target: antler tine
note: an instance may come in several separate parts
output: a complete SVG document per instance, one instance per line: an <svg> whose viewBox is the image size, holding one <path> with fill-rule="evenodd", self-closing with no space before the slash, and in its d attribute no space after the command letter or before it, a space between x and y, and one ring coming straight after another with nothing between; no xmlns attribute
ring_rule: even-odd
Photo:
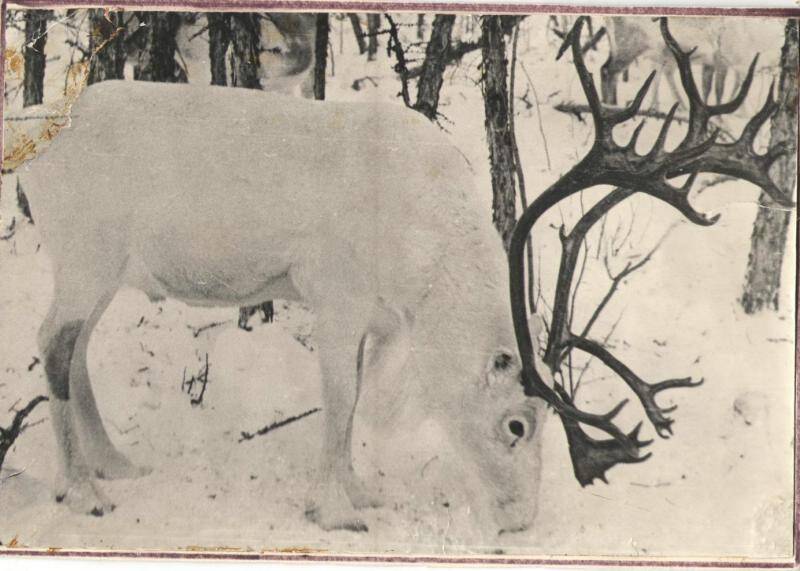
<svg viewBox="0 0 800 571"><path fill-rule="evenodd" d="M753 81L756 67L759 57L758 52L754 57L748 69L748 71L735 97L728 102L716 105L707 106L708 112L710 116L720 115L733 113L742 105L748 94Z"/></svg>
<svg viewBox="0 0 800 571"><path fill-rule="evenodd" d="M566 51L572 47L574 32L578 30L578 39L580 36L580 32L582 31L583 23L585 16L579 16L576 20L569 32L562 35L562 43L557 53L556 60L557 62L561 58Z"/></svg>
<svg viewBox="0 0 800 571"><path fill-rule="evenodd" d="M613 440L597 440L586 434L577 422L567 417L560 417L567 436L570 455L573 465L573 470L576 478L582 487L592 484L596 478L607 484L606 472L611 468L620 463L640 463L645 461L653 455L649 453L639 456L631 456L621 449L617 442ZM652 440L643 441L639 440L639 434L642 424L641 422L625 436L639 449L643 448L651 444Z"/></svg>
<svg viewBox="0 0 800 571"><path fill-rule="evenodd" d="M691 378L671 379L650 385L645 382L628 367L603 346L595 342L585 338L573 335L569 341L569 345L597 358L625 382L638 398L642 405L648 418L660 437L667 438L672 434L671 426L674 420L664 416L675 409L660 407L655 400L656 394L664 390L681 387L695 387L702 383L693 383Z"/></svg>
<svg viewBox="0 0 800 571"><path fill-rule="evenodd" d="M676 102L670 109L663 122L656 140L646 158L650 160L657 158L663 154L667 136L679 104Z"/></svg>
<svg viewBox="0 0 800 571"><path fill-rule="evenodd" d="M598 139L604 139L608 136L603 108L594 80L585 63L583 52L580 42L585 16L581 16L576 21L568 35L559 53L559 57L566 50L567 44L571 48L574 65L578 74L580 82L592 114L596 137Z"/></svg>
<svg viewBox="0 0 800 571"><path fill-rule="evenodd" d="M606 119L612 126L626 121L636 116L640 110L642 103L652 84L656 75L655 69L650 74L639 89L634 99L624 108L620 110L611 110L606 115Z"/></svg>
<svg viewBox="0 0 800 571"><path fill-rule="evenodd" d="M680 187L674 187L666 181L655 182L642 188L642 191L663 201L677 209L686 219L695 224L703 226L709 226L713 225L721 218L719 213L709 216L695 209L689 201L689 194L699 172L693 171L690 175L685 184Z"/></svg>
<svg viewBox="0 0 800 571"><path fill-rule="evenodd" d="M667 16L660 19L660 30L665 43L675 59L683 86L690 103L690 114L695 105L700 109L705 109L705 105L698 89L691 66L691 56L697 47L685 52L674 37L669 29Z"/></svg>
<svg viewBox="0 0 800 571"><path fill-rule="evenodd" d="M646 123L646 120L642 120L636 127L633 132L630 139L625 148L630 151L634 152L640 135Z"/></svg>
<svg viewBox="0 0 800 571"><path fill-rule="evenodd" d="M748 122L742 132L740 139L745 141L752 146L759 131L769 118L771 118L780 107L774 97L774 90L775 84L774 79L770 86L769 91L764 103L760 109Z"/></svg>

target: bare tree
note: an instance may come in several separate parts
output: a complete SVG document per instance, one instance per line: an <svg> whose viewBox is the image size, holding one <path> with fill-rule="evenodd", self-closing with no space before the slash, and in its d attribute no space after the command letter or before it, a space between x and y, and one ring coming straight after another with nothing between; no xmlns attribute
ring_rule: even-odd
<svg viewBox="0 0 800 571"><path fill-rule="evenodd" d="M314 58L314 98L318 100L325 100L325 95L326 76L329 33L329 17L327 13L320 13L316 15L316 28Z"/></svg>
<svg viewBox="0 0 800 571"><path fill-rule="evenodd" d="M741 302L745 312L751 314L764 309L778 309L781 272L786 246L788 228L792 213L788 210L773 208L759 208L753 230L745 284ZM782 141L797 141L798 81L798 19L788 19L785 28L785 40L781 57L781 72L778 88L778 109L772 121L770 140L773 146ZM797 168L797 156L793 152L775 162L771 175L787 199L791 200L796 180ZM762 193L760 203L768 202L768 197Z"/></svg>
<svg viewBox="0 0 800 571"><path fill-rule="evenodd" d="M757 133L778 107L771 92L761 108L747 123L737 140L718 143L719 130L710 129L711 119L735 112L744 102L753 80L756 61L752 63L738 92L729 102L709 106L701 95L694 77L689 51L685 51L670 33L666 17L660 23L663 39L675 59L690 109L688 127L677 146L668 152L666 143L678 104L670 110L650 151L641 156L635 148L644 123L640 122L627 144L617 144L612 134L614 127L636 117L655 76L655 72L648 77L631 103L621 109L604 107L593 78L584 62L580 38L585 19L580 17L566 37L558 56L569 50L591 112L595 134L591 148L579 162L534 200L519 219L510 241L509 257L512 315L523 369L522 378L525 395L541 397L552 406L559 415L566 432L575 475L583 486L597 479L605 480L606 471L620 463L641 462L648 458L641 450L650 443L639 439L641 423L627 433L614 420L627 401L623 401L606 413L589 413L578 408L562 384L556 381L553 388L545 383L535 364L525 296L525 249L532 227L551 208L585 189L600 185L608 185L614 188L584 214L570 231L561 230L562 252L544 362L553 374L560 371L567 356L575 349L600 360L636 395L656 433L665 439L671 435L673 420L666 416L675 409L658 406L656 395L673 388L698 386L691 378L675 378L653 383L646 382L601 344L573 331L569 326L569 296L575 276L578 250L587 231L615 206L634 194L643 193L672 206L693 223L706 226L714 224L719 216L710 217L694 208L688 198L697 176L706 173L736 177L759 186L770 200L784 207L792 206L791 202L772 180L769 171L773 163L792 149L793 140L773 141L765 154L757 154L753 147ZM585 432L582 425L603 431L610 439L598 440ZM683 175L690 175L682 185L676 187L670 180Z"/></svg>
<svg viewBox="0 0 800 571"><path fill-rule="evenodd" d="M440 90L443 82L443 75L446 65L445 57L449 50L453 24L455 20L455 15L436 15L433 22L431 36L426 48L426 53L417 87L417 100L414 108L433 121L437 116Z"/></svg>
<svg viewBox="0 0 800 571"><path fill-rule="evenodd" d="M515 205L516 197L514 176L515 166L509 116L509 100L507 76L508 62L506 56L505 30L507 25L503 16L485 16L482 21L482 82L485 116L485 125L488 143L493 194L493 221L503 240L504 246L508 249L516 219Z"/></svg>
<svg viewBox="0 0 800 571"><path fill-rule="evenodd" d="M182 21L182 14L175 12L150 11L137 13L140 33L136 36L139 49L138 60L134 67L134 79L146 81L177 83L184 83L188 80L185 70L179 66L176 58L177 54L177 33Z"/></svg>
<svg viewBox="0 0 800 571"><path fill-rule="evenodd" d="M367 50L367 44L361 23L358 14L354 13L348 13L347 15L351 23L354 33L359 49L359 54L364 54Z"/></svg>
<svg viewBox="0 0 800 571"><path fill-rule="evenodd" d="M100 81L116 79L124 79L124 69L127 57L127 53L125 44L126 32L122 13L103 9L89 9L89 16L90 31L89 36L89 51L91 55L89 67L88 84L92 84Z"/></svg>
<svg viewBox="0 0 800 571"><path fill-rule="evenodd" d="M208 28L209 42L209 57L211 69L211 85L227 86L227 72L226 57L230 44L230 15L226 13L221 13L211 12L206 14Z"/></svg>
<svg viewBox="0 0 800 571"><path fill-rule="evenodd" d="M380 20L381 22L380 14L372 13L367 14L368 32L368 41L367 50L368 60L371 61L375 59L378 49L378 34L380 30Z"/></svg>
<svg viewBox="0 0 800 571"><path fill-rule="evenodd" d="M24 11L25 33L24 66L23 83L23 107L41 104L43 100L44 90L45 62L45 47L47 39L47 22L51 15L50 10L42 10L28 9Z"/></svg>
<svg viewBox="0 0 800 571"><path fill-rule="evenodd" d="M260 69L261 38L260 27L260 15L253 13L230 13L230 35L232 48L230 57L231 71L231 86L257 89L261 88L260 78L261 74Z"/></svg>

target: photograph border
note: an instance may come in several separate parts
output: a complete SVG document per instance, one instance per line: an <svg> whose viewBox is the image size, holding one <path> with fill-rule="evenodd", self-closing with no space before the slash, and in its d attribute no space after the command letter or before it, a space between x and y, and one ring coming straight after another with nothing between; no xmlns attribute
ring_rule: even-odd
<svg viewBox="0 0 800 571"><path fill-rule="evenodd" d="M727 558L681 559L641 557L580 557L462 556L339 554L302 547L255 551L219 546L190 547L185 550L140 550L36 548L0 546L0 559L6 556L166 560L186 561L199 560L330 563L403 564L588 566L792 569L800 566L800 504L800 422L797 414L800 409L800 355L796 338L800 330L800 313L797 306L800 289L797 268L800 263L800 225L795 225L795 323L794 478L793 557L786 560ZM410 12L520 14L570 14L757 17L800 18L800 8L747 8L652 6L595 6L584 4L567 4L507 3L422 1L324 0L139 0L113 3L90 0L0 0L0 59L0 86L5 86L6 15L8 9L91 8L203 11L307 11ZM0 115L4 114L4 101L0 98ZM796 151L800 164L800 143ZM0 132L0 147L4 144Z"/></svg>

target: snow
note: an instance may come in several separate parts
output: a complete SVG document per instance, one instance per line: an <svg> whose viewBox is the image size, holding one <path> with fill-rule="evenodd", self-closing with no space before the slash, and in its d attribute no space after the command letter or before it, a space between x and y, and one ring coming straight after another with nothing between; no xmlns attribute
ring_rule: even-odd
<svg viewBox="0 0 800 571"><path fill-rule="evenodd" d="M618 208L608 221L608 235L624 234L633 219L630 239L610 261L617 272L632 255L646 252L675 224L651 262L628 279L596 325L596 336L605 335L622 315L609 341L615 353L648 381L683 376L706 379L702 387L675 391L661 397L664 405L677 404L675 436L652 444L653 457L642 464L613 468L607 484L582 489L574 480L560 423L553 419L544 425L543 478L536 522L528 532L497 537L485 511L486 494L448 445L448 435L423 417L424 403L408 402L393 426L371 427L367 417L381 396L366 392L358 412L354 437L356 470L385 500L384 507L365 513L369 533L324 532L304 518L305 500L322 442L322 414L314 414L262 436L239 443L240 435L320 406L320 378L313 342L313 315L301 304L277 301L275 324L254 324L252 333L237 329L235 310L191 308L174 301L151 303L143 293L126 289L117 296L96 329L89 350L89 366L101 412L114 442L135 462L152 466L154 472L138 480L101 483L118 508L101 519L75 514L53 501L51 489L56 457L46 406L37 409L27 430L10 453L0 478L0 541L34 547L148 549L232 548L261 551L302 547L345 553L484 554L571 556L630 556L786 558L792 554L794 412L795 240L788 241L779 312L746 317L738 306L758 191L746 183L727 183L705 190L695 202L702 211L722 212L720 223L710 228L694 227L651 199L639 196ZM17 218L16 235L0 244L0 343L3 359L0 381L0 423L7 425L11 407L47 390L42 365L30 366L36 353L36 334L52 295L52 272L33 225L22 222L13 195L15 176L4 176L0 210L4 228ZM543 39L545 17L530 17L520 43L521 56L541 105L528 108L517 99L517 131L530 194L537 194L578 159L592 136L587 125L552 108L559 101L583 101L569 62L553 62L555 41ZM470 162L478 189L490 189L475 53L471 53L457 69L448 70L442 100L443 126ZM383 49L374 63L357 56L348 21L344 21L344 53L338 51L338 22L332 29L336 76L329 78L328 97L333 100L395 100L399 87ZM558 253L557 225L575 221L581 207L577 197L541 223L536 232L546 298L550 300ZM619 382L595 364L588 370L580 399L598 411L622 394ZM577 321L584 320L608 286L602 258L591 253L581 287ZM202 405L193 406L180 381L199 370L208 352L210 381ZM628 405L621 422L629 427L644 416L638 406ZM748 108L754 109L769 82L760 75ZM648 70L635 67L625 93L632 92ZM528 78L517 74L517 95L527 92ZM658 126L651 121L641 143L652 141ZM359 91L350 88L355 78L373 77ZM194 337L192 330L214 322L224 322ZM597 227L589 237L593 253L598 241ZM585 195L586 206L598 197L596 192ZM552 164L548 169L543 131ZM487 213L492 196L485 190ZM661 101L670 99L665 85Z"/></svg>

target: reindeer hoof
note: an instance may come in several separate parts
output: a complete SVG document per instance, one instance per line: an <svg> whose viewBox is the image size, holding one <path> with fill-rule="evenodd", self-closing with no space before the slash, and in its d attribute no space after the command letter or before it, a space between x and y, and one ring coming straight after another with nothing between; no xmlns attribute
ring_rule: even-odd
<svg viewBox="0 0 800 571"><path fill-rule="evenodd" d="M341 530L346 530L356 532L368 532L368 526L354 512L350 513L335 515L330 515L324 510L318 507L314 507L306 510L305 515L308 520L316 524L326 531Z"/></svg>
<svg viewBox="0 0 800 571"><path fill-rule="evenodd" d="M340 485L331 484L324 487L319 493L315 494L317 501L309 503L305 512L306 518L326 531L337 530L347 530L357 532L367 532L369 528L353 507L350 500Z"/></svg>
<svg viewBox="0 0 800 571"><path fill-rule="evenodd" d="M95 484L89 480L79 480L69 482L64 486L59 487L55 495L56 502L66 504L69 509L76 513L86 514L99 517L111 512L115 509L115 505L111 502Z"/></svg>

